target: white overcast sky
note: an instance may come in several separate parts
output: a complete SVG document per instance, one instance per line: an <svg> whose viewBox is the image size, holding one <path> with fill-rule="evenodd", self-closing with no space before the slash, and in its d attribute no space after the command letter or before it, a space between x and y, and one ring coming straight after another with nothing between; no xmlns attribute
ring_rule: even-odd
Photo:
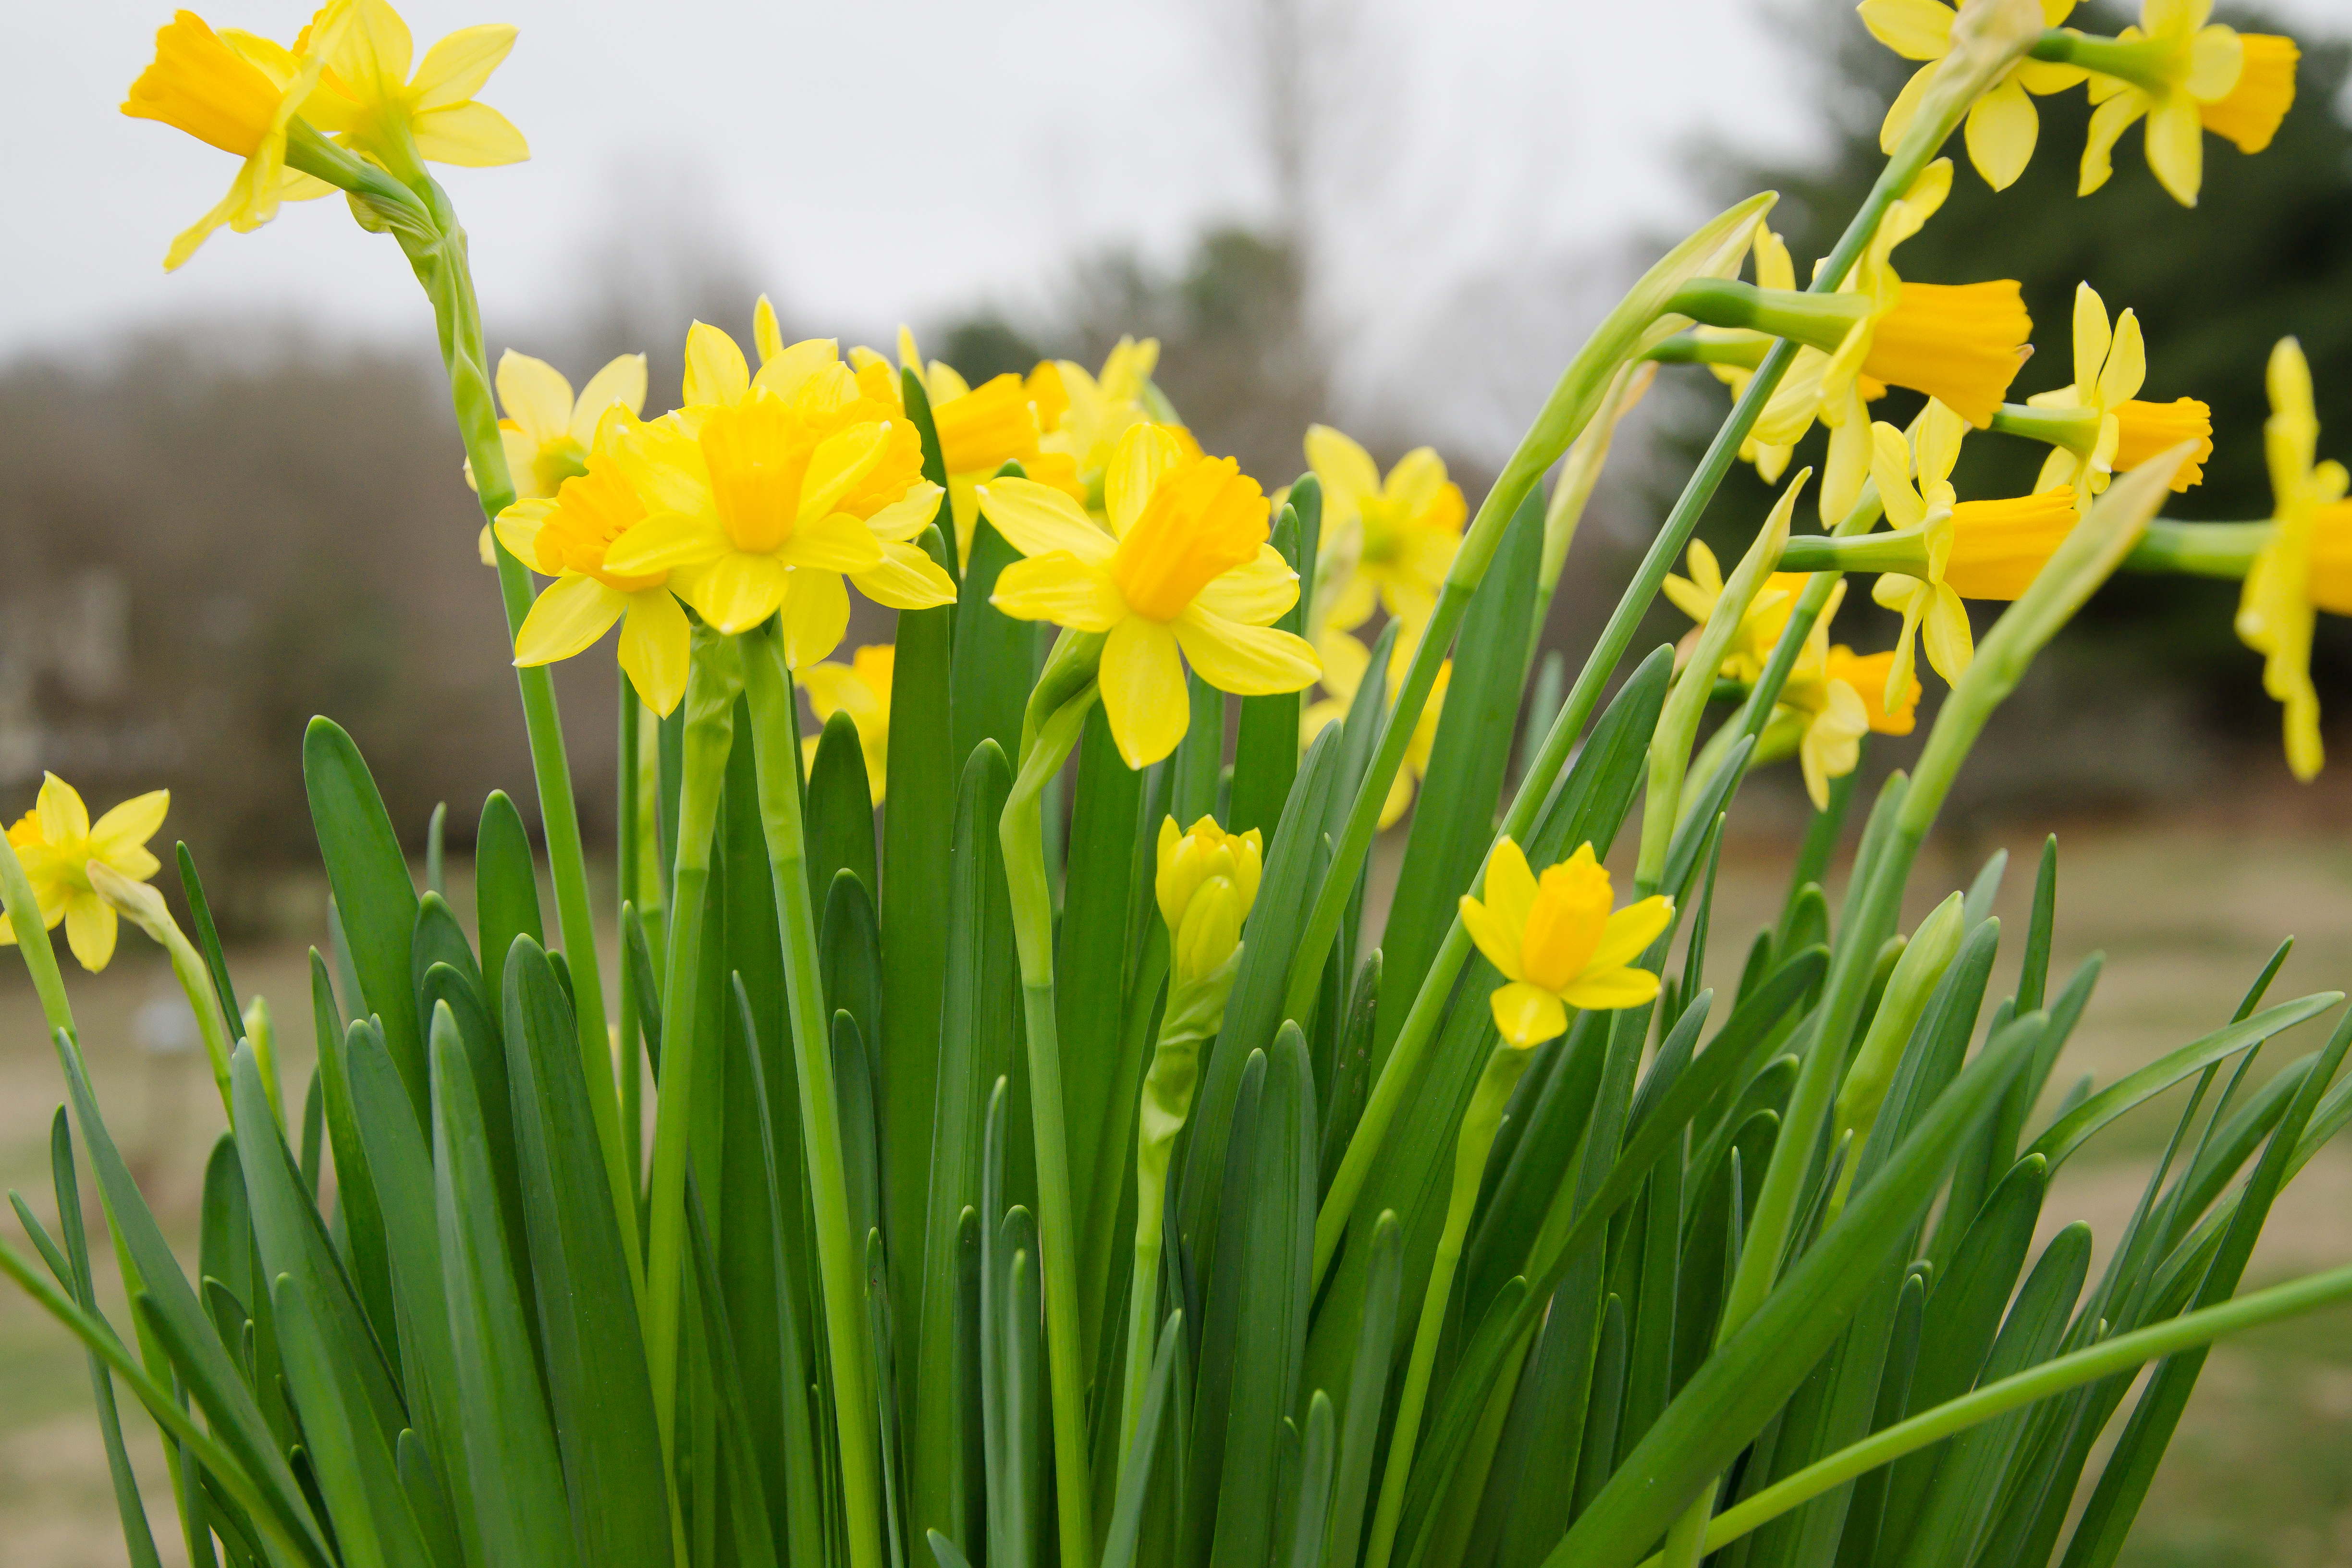
<svg viewBox="0 0 2352 1568"><path fill-rule="evenodd" d="M1252 0L1030 0L843 5L791 0L413 0L404 6L419 46L474 21L514 21L520 40L481 96L523 129L534 155L520 167L443 173L467 227L492 342L562 320L593 287L593 257L622 222L676 222L729 252L802 323L846 336L873 336L900 319L934 322L975 300L1034 300L1075 256L1114 243L1171 258L1205 220L1264 216L1270 183L1252 125L1236 17ZM1679 149L1696 136L1733 137L1758 152L1801 152L1814 130L1808 73L1776 32L1781 0L1306 0L1342 18L1321 89L1339 148L1328 243L1330 282L1348 318L1395 322L1426 310L1503 257L1602 252L1622 236L1700 216L1679 174ZM328 336L396 337L423 331L422 305L391 243L359 232L334 201L293 205L256 235L218 234L176 275L159 265L171 236L216 199L233 170L222 153L117 109L171 0L0 0L8 41L0 110L12 237L0 256L0 356L66 352L144 324L192 318L288 317ZM305 0L223 0L209 20L289 38L310 9ZM2289 11L2343 21L2346 0L2288 0Z"/></svg>

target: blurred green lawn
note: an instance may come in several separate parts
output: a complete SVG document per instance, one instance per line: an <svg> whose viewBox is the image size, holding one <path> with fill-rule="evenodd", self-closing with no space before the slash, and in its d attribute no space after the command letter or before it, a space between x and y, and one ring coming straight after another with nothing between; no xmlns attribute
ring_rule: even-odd
<svg viewBox="0 0 2352 1568"><path fill-rule="evenodd" d="M2352 846L2308 833L2206 823L2198 826L2070 829L2062 847L2056 977L2096 949L2105 953L2104 979L2053 1081L2053 1093L2086 1072L2101 1083L2224 1022L2281 937L2299 939L2271 994L2276 1000L2352 982ZM2352 1563L2352 1307L2268 1329L2215 1352L2123 1560L2136 1568L2225 1568ZM61 1331L14 1291L0 1290L0 1557L12 1568L93 1568L124 1562L83 1358ZM138 1046L140 1009L177 997L166 963L141 938L126 935L122 955L103 977L68 973L88 1057L110 1123L174 1239L191 1250L203 1162L223 1116L200 1048L157 1056ZM61 1084L20 967L0 961L0 1179L49 1222L48 1131ZM2252 1267L2256 1283L2352 1259L2352 1139L2317 1157L2283 1197ZM2180 1101L2119 1122L2061 1173L2047 1206L2043 1232L2085 1218L2104 1242L2125 1222ZM1725 852L1710 970L1719 989L1732 984L1748 936L1779 908L1786 848L1733 844ZM268 995L278 1015L289 1100L298 1104L311 1070L306 953L289 943L242 949L230 961L243 994ZM2021 832L1981 842L1966 863L1948 847L1930 847L1910 921L2005 841L2013 859L1998 907L2010 934L1994 995L2010 988L2041 840ZM152 1424L133 1414L126 1418L164 1563L184 1563ZM101 1236L96 1249L103 1300L120 1324L120 1289ZM2266 1059L2282 1063L2319 1043L2310 1026L2270 1047ZM20 1242L13 1215L0 1231Z"/></svg>

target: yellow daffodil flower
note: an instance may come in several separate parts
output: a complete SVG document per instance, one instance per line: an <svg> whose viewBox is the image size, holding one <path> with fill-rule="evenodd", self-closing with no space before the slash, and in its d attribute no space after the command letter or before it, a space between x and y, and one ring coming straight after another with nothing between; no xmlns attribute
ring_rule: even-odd
<svg viewBox="0 0 2352 1568"><path fill-rule="evenodd" d="M1830 614L1823 615L1784 686L1773 717L1759 738L1757 756L1759 763L1796 753L1808 794L1816 810L1827 809L1830 783L1851 773L1859 763L1861 736L1872 732L1903 735L1913 731L1921 687L1916 679L1908 680L1895 703L1886 701L1886 690L1896 654L1891 650L1867 656L1855 655L1849 647L1826 642Z"/></svg>
<svg viewBox="0 0 2352 1568"><path fill-rule="evenodd" d="M674 710L684 693L688 669L691 627L670 591L667 569L633 575L615 572L606 564L615 544L646 520L646 507L622 470L618 451L637 424L625 405L613 405L595 435L593 458L581 473L563 480L553 496L521 499L501 512L496 525L499 540L526 566L554 580L538 596L516 636L514 662L520 667L538 666L572 657L591 646L619 620L623 621L617 660L645 704L664 716Z"/></svg>
<svg viewBox="0 0 2352 1568"><path fill-rule="evenodd" d="M1759 224L1752 246L1758 288L1792 292L1796 287L1793 263L1781 236ZM1753 465L1760 479L1768 485L1777 484L1792 455L1793 445L1762 442L1751 429L1741 444L1739 458ZM1720 328L1703 324L1694 328L1694 336L1705 342L1750 344L1759 360L1773 341L1769 334L1744 328ZM1708 369L1728 388L1735 401L1744 393L1755 372L1751 364L1710 362Z"/></svg>
<svg viewBox="0 0 2352 1568"><path fill-rule="evenodd" d="M81 796L54 773L47 773L34 809L8 829L8 841L22 864L47 929L65 923L68 946L87 971L103 971L114 952L118 931L117 911L92 888L89 868L93 861L134 881L146 881L161 868L159 861L144 846L163 824L169 806L169 791L153 791L118 805L92 825ZM0 944L14 943L16 935L5 917L0 917Z"/></svg>
<svg viewBox="0 0 2352 1568"><path fill-rule="evenodd" d="M1929 662L1948 682L1957 680L1974 657L1972 635L1964 599L2011 600L2020 596L2079 520L2073 491L2063 486L2019 498L1977 501L1958 501L1949 477L1968 426L1950 410L1932 401L1922 416L1916 447L1890 424L1874 425L1872 468L1889 522L1898 529L1925 529L1929 551L1929 576L1925 580L1898 574L1883 574L1873 587L1874 601L1905 617L1883 689L1882 704L1895 710L1913 683L1915 637L1923 637Z"/></svg>
<svg viewBox="0 0 2352 1568"><path fill-rule="evenodd" d="M1111 733L1129 766L1141 768L1168 756L1185 734L1191 714L1182 663L1217 689L1247 696L1301 690L1320 672L1313 648L1303 638L1271 627L1297 597L1297 575L1268 541L1268 502L1255 480L1241 476L1234 459L1188 456L1175 430L1148 422L1129 427L1113 452L1105 482L1108 532L1064 491L1033 480L1006 479L980 487L982 511L1024 559L1000 574L992 602L1006 615L1105 635L1097 682Z"/></svg>
<svg viewBox="0 0 2352 1568"><path fill-rule="evenodd" d="M1444 463L1433 447L1417 447L1398 461L1384 479L1363 447L1333 427L1311 425L1305 437L1306 458L1323 487L1322 544L1318 562L1328 556L1346 566L1325 591L1318 572L1318 603L1328 602L1328 623L1345 631L1369 619L1376 604L1412 627L1426 623L1457 548L1468 514L1460 487L1447 479Z"/></svg>
<svg viewBox="0 0 2352 1568"><path fill-rule="evenodd" d="M552 498L565 480L583 473L603 415L610 407L623 407L632 416L641 416L646 391L646 357L641 353L618 355L595 373L575 400L570 382L546 362L508 349L501 357L494 380L504 416L499 423L511 484L518 500ZM490 528L486 524L478 541L482 563L495 565ZM468 488L478 488L469 459L464 470Z"/></svg>
<svg viewBox="0 0 2352 1568"><path fill-rule="evenodd" d="M174 239L165 258L166 270L177 269L219 226L247 233L273 217L281 201L309 199L331 193L332 185L285 166L289 129L316 88L327 60L318 47L291 49L235 28L216 33L194 13L183 9L156 36L156 58L131 85L121 110L126 115L161 121L245 161L226 197ZM331 48L351 22L349 5L341 0L320 10L305 37L313 45Z"/></svg>
<svg viewBox="0 0 2352 1568"><path fill-rule="evenodd" d="M2088 73L2081 68L2025 58L2010 68L1969 107L1965 124L1965 142L1972 163L1994 190L2005 189L2016 180L2029 163L2038 137L2038 116L2028 94L2047 96L2084 82ZM1891 154L1900 142L1943 58L1950 52L1957 10L1940 0L1861 0L1858 15L1873 36L1902 58L1925 62L1891 105L1881 128L1881 149ZM2040 0L2045 26L2056 27L2074 8L2077 0Z"/></svg>
<svg viewBox="0 0 2352 1568"><path fill-rule="evenodd" d="M960 568L968 567L978 509L975 489L1008 462L1020 462L1027 478L1053 485L1083 500L1086 491L1078 480L1076 458L1066 451L1042 451L1040 442L1047 421L1060 419L1066 404L1058 370L1043 363L1028 378L1004 372L974 388L952 367L938 360L923 363L911 331L901 326L898 342L899 367L916 373L928 396L946 473ZM852 350L852 363L861 364L871 350Z"/></svg>
<svg viewBox="0 0 2352 1568"><path fill-rule="evenodd" d="M1747 682L1756 680L1794 609L1796 596L1808 580L1809 574L1771 574L1748 603L1718 672L1723 678ZM1685 663L1723 594L1724 578L1715 553L1702 542L1694 539L1686 552L1689 577L1669 573L1661 586L1668 600L1696 623L1677 647L1677 664Z"/></svg>
<svg viewBox="0 0 2352 1568"><path fill-rule="evenodd" d="M856 725L866 766L871 800L879 806L886 793L887 748L895 660L894 644L857 647L847 665L831 661L815 663L797 672L820 727L835 712L845 712ZM820 736L803 738L803 766L813 765Z"/></svg>
<svg viewBox="0 0 2352 1568"><path fill-rule="evenodd" d="M794 343L766 359L754 380L739 346L723 331L698 321L688 331L684 408L633 430L616 447L616 463L650 513L608 549L604 570L636 578L669 573L668 584L713 627L730 636L750 630L782 611L787 661L797 670L824 659L840 644L850 613L844 575L877 602L897 608L927 608L954 602L954 583L913 541L937 513L940 490L920 478L920 443L909 423L860 384L828 339Z"/></svg>
<svg viewBox="0 0 2352 1568"><path fill-rule="evenodd" d="M300 108L305 119L398 174L419 160L465 167L496 166L528 159L528 146L520 132L499 111L473 99L512 47L518 29L506 24L474 26L451 33L434 46L410 74L414 46L408 26L386 0L350 0L352 20L323 51L327 67L317 91Z"/></svg>
<svg viewBox="0 0 2352 1568"><path fill-rule="evenodd" d="M1838 521L1854 503L1869 467L1871 438L1865 404L1870 382L1925 392L1980 428L1988 426L2022 363L2032 327L2017 281L2008 280L1950 286L1905 282L1892 268L1892 250L1921 228L1948 197L1953 171L1948 158L1930 163L1905 196L1893 204L1838 295L1855 300L1854 321L1832 353L1811 345L1802 348L1755 427L1759 441L1793 444L1817 416L1832 428L1820 504L1824 521Z"/></svg>
<svg viewBox="0 0 2352 1568"><path fill-rule="evenodd" d="M2344 464L2316 461L2318 429L2309 366L2296 339L2285 338L2274 347L2266 374L2273 414L2264 426L2265 449L2273 489L2273 533L2244 579L2235 628L2243 642L2264 656L2263 684L2267 694L2283 704L2285 747L2292 772L2307 783L2323 766L2318 699L2308 670L2315 610L2352 616L2352 509Z"/></svg>
<svg viewBox="0 0 2352 1568"><path fill-rule="evenodd" d="M2255 68L2249 78L2247 40L2227 26L2209 25L2212 0L2143 0L2140 26L2126 28L2103 54L2089 88L2094 109L2080 171L2078 195L2099 190L2112 174L2112 150L2124 131L2144 116L2147 122L2144 151L2159 183L2183 205L2195 206L2201 187L2204 130L2210 125L2250 153L2266 146L2293 100L2295 49L2291 40L2267 37L2254 52Z"/></svg>
<svg viewBox="0 0 2352 1568"><path fill-rule="evenodd" d="M1660 894L1612 912L1612 881L1587 842L1568 860L1535 876L1521 848L1507 835L1498 839L1487 861L1483 900L1465 894L1460 899L1460 916L1478 949L1507 980L1490 997L1493 1014L1505 1043L1524 1049L1566 1032L1569 1007L1598 1012L1638 1005L1652 1000L1660 990L1656 975L1630 965L1672 921L1673 902Z"/></svg>
<svg viewBox="0 0 2352 1568"><path fill-rule="evenodd" d="M1163 818L1157 839L1155 896L1171 938L1173 982L1180 986L1211 976L1233 956L1260 884L1262 870L1262 837L1256 827L1241 834L1226 833L1212 816L1203 816L1188 829L1180 829L1173 817Z"/></svg>
<svg viewBox="0 0 2352 1568"><path fill-rule="evenodd" d="M1370 651L1361 641L1347 633L1329 629L1316 647L1322 667L1320 684L1328 695L1307 707L1301 714L1301 747L1307 747L1326 727L1345 719L1370 664ZM1408 743L1401 767L1383 802L1378 827L1383 831L1401 819L1412 799L1417 783L1426 776L1451 676L1451 659L1443 661ZM1418 641L1399 636L1386 670L1386 699L1392 707Z"/></svg>
<svg viewBox="0 0 2352 1568"><path fill-rule="evenodd" d="M2086 282L2078 285L2073 318L2074 384L2028 397L2030 407L2074 411L2077 426L2070 443L2053 447L2035 487L2038 492L2062 485L2073 487L2080 508L2106 489L2113 472L2125 471L2185 440L2198 439L2200 447L2172 480L2172 489L2182 492L2202 479L2201 461L2212 452L2210 405L2184 397L2168 405L2137 400L2146 374L2145 345L2136 313L2127 307L2111 326L2102 298Z"/></svg>
<svg viewBox="0 0 2352 1568"><path fill-rule="evenodd" d="M1152 372L1160 368L1160 339L1121 338L1104 360L1100 376L1072 360L1042 360L1029 375L1040 423L1045 430L1038 444L1047 452L1059 452L1076 464L1090 510L1102 510L1103 479L1120 437L1152 416L1145 404Z"/></svg>

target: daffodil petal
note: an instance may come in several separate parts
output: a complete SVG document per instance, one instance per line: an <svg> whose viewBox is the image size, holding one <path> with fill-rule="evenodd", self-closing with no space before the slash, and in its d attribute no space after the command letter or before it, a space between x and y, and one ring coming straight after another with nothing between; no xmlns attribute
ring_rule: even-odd
<svg viewBox="0 0 2352 1568"><path fill-rule="evenodd" d="M2203 127L2194 100L2183 93L2150 110L2146 132L2146 153L2149 165L2168 192L2183 206L2196 206L2201 183Z"/></svg>
<svg viewBox="0 0 2352 1568"><path fill-rule="evenodd" d="M846 589L838 574L813 571L792 572L782 604L782 627L788 666L795 669L804 668L828 657L838 647L846 630L850 608Z"/></svg>
<svg viewBox="0 0 2352 1568"><path fill-rule="evenodd" d="M830 573L793 574L775 556L730 551L690 576L684 589L688 601L715 629L731 636L757 627L782 606L792 577L831 578Z"/></svg>
<svg viewBox="0 0 2352 1568"><path fill-rule="evenodd" d="M1664 895L1654 895L1610 914L1601 938L1586 964L1588 972L1620 968L1644 952L1674 919L1674 900Z"/></svg>
<svg viewBox="0 0 2352 1568"><path fill-rule="evenodd" d="M1562 993L1562 1001L1585 1011L1608 1011L1640 1005L1654 1000L1661 988L1657 975L1633 967L1584 974Z"/></svg>
<svg viewBox="0 0 2352 1568"><path fill-rule="evenodd" d="M1167 427L1146 422L1129 426L1120 437L1105 472L1105 504L1114 535L1122 538L1141 514L1162 477L1184 458L1182 445Z"/></svg>
<svg viewBox="0 0 2352 1568"><path fill-rule="evenodd" d="M47 773L37 797L36 811L43 839L50 846L80 841L88 837L90 824L86 806L79 794L54 773Z"/></svg>
<svg viewBox="0 0 2352 1568"><path fill-rule="evenodd" d="M573 394L568 380L546 362L509 349L502 354L494 378L503 414L536 446L565 436L572 416Z"/></svg>
<svg viewBox="0 0 2352 1568"><path fill-rule="evenodd" d="M489 24L464 27L443 37L427 51L408 85L417 109L429 110L457 104L477 93L510 50L518 32L513 25Z"/></svg>
<svg viewBox="0 0 2352 1568"><path fill-rule="evenodd" d="M1938 60L1949 50L1955 13L1951 7L1936 0L1865 0L1856 8L1860 20L1876 40L1906 59L1927 61Z"/></svg>
<svg viewBox="0 0 2352 1568"><path fill-rule="evenodd" d="M593 446L600 420L606 410L616 405L626 409L631 416L641 415L647 392L647 359L642 353L618 355L594 373L578 395L568 433L584 449Z"/></svg>
<svg viewBox="0 0 2352 1568"><path fill-rule="evenodd" d="M538 666L572 657L592 645L621 617L628 605L628 595L591 576L573 574L557 577L534 601L515 637L515 662L520 668Z"/></svg>
<svg viewBox="0 0 2352 1568"><path fill-rule="evenodd" d="M1321 669L1312 646L1293 633L1226 620L1205 610L1196 602L1171 625L1189 663L1211 686L1234 695L1269 695L1299 690L1313 683Z"/></svg>
<svg viewBox="0 0 2352 1568"><path fill-rule="evenodd" d="M1041 556L1062 551L1092 564L1107 561L1116 549L1115 542L1088 517L1078 502L1058 489L1024 479L1008 477L989 481L978 489L982 511L1007 542L1026 556Z"/></svg>
<svg viewBox="0 0 2352 1568"><path fill-rule="evenodd" d="M1568 1013L1561 998L1524 982L1512 982L1494 991L1489 1003L1496 1026L1506 1043L1523 1050L1564 1033L1568 1026Z"/></svg>
<svg viewBox="0 0 2352 1568"><path fill-rule="evenodd" d="M1114 740L1129 767L1139 769L1166 758L1181 740L1189 725L1190 702L1174 634L1163 625L1129 615L1108 630L1097 676L1104 709Z"/></svg>
<svg viewBox="0 0 2352 1568"><path fill-rule="evenodd" d="M1509 925L1490 905L1465 894L1459 900L1459 917L1478 951L1507 979L1519 979L1523 973L1521 956L1521 929Z"/></svg>
<svg viewBox="0 0 2352 1568"><path fill-rule="evenodd" d="M86 970L94 973L105 970L114 952L119 926L115 910L94 894L77 890L65 902L64 920L69 948Z"/></svg>
<svg viewBox="0 0 2352 1568"><path fill-rule="evenodd" d="M2144 338L2135 311L2126 309L2118 321L2105 362L2099 373L2096 386L2098 405L2110 410L2116 405L2136 397L2144 384L2147 368Z"/></svg>
<svg viewBox="0 0 2352 1568"><path fill-rule="evenodd" d="M460 167L495 167L528 160L530 153L526 138L501 112L487 105L471 101L417 113L410 123L418 154L428 161Z"/></svg>
<svg viewBox="0 0 2352 1568"><path fill-rule="evenodd" d="M688 405L714 404L730 405L740 399L750 388L750 370L740 347L724 331L697 320L689 328L685 352L684 401Z"/></svg>
<svg viewBox="0 0 2352 1568"><path fill-rule="evenodd" d="M691 632L685 613L667 588L653 588L628 594L626 612L617 651L618 663L635 689L639 700L664 718L673 711L682 698L688 675Z"/></svg>
<svg viewBox="0 0 2352 1568"><path fill-rule="evenodd" d="M1298 598L1297 576L1280 552L1265 543L1252 561L1224 573L1203 586L1194 598L1194 605L1223 619L1256 626L1268 626L1290 609Z"/></svg>
<svg viewBox="0 0 2352 1568"><path fill-rule="evenodd" d="M1106 574L1063 550L1011 562L998 574L991 603L1003 613L1015 619L1048 622L1082 632L1105 633L1129 615L1128 606Z"/></svg>
<svg viewBox="0 0 2352 1568"><path fill-rule="evenodd" d="M168 790L151 791L121 803L101 816L89 832L88 844L92 856L114 865L126 875L141 880L154 872L135 872L124 860L146 854L143 847L160 828L168 812L170 800ZM152 857L146 858L149 867L153 868Z"/></svg>
<svg viewBox="0 0 2352 1568"><path fill-rule="evenodd" d="M1966 121L1965 142L1973 165L1994 190L2003 190L2012 184L2029 164L2038 138L2038 114L2023 87L2013 79L1999 83L1971 108Z"/></svg>
<svg viewBox="0 0 2352 1568"><path fill-rule="evenodd" d="M877 565L853 574L853 579L862 593L878 604L901 610L932 608L955 603L958 595L954 580L918 545L888 541L882 545L882 560Z"/></svg>
<svg viewBox="0 0 2352 1568"><path fill-rule="evenodd" d="M1327 521L1357 517L1364 499L1380 494L1381 482L1377 466L1360 445L1335 428L1318 424L1310 426L1304 441L1306 458L1324 488Z"/></svg>
<svg viewBox="0 0 2352 1568"><path fill-rule="evenodd" d="M788 565L839 573L865 572L882 564L884 546L857 517L838 511L802 521L777 553Z"/></svg>
<svg viewBox="0 0 2352 1568"><path fill-rule="evenodd" d="M642 519L625 531L607 550L604 570L623 576L650 576L664 571L689 570L705 566L733 552L722 529L712 517L664 511Z"/></svg>
<svg viewBox="0 0 2352 1568"><path fill-rule="evenodd" d="M1538 881L1521 847L1507 835L1497 839L1486 868L1483 894L1486 904L1512 933L1512 951L1517 952L1519 933L1523 932L1533 910L1538 891Z"/></svg>
<svg viewBox="0 0 2352 1568"><path fill-rule="evenodd" d="M877 538L887 542L902 542L917 540L925 527L930 526L937 518L941 493L940 487L925 480L914 483L902 499L882 508L866 520L866 526Z"/></svg>

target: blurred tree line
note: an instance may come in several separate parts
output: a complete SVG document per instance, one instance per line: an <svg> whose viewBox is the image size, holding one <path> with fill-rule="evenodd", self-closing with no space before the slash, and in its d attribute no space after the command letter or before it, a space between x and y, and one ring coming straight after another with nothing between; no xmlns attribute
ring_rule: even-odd
<svg viewBox="0 0 2352 1568"><path fill-rule="evenodd" d="M2028 171L2006 192L1990 191L1952 139L1956 180L1945 207L1895 255L1903 278L1943 284L2010 277L2021 281L2038 349L2011 387L2012 402L2073 380L2069 328L2076 283L2089 280L2113 314L2136 310L2147 339L2147 399L2195 396L2211 405L2215 445L2200 485L2167 501L2166 515L2200 520L2265 519L2272 505L2262 445L2266 355L2278 337L2297 336L2315 373L2324 456L2352 457L2352 131L2343 114L2352 49L2304 37L2295 102L2268 150L2250 157L2209 133L2200 205L2183 210L2158 185L2143 162L2140 127L2125 133L2108 184L2086 198L2074 194L2089 111L2083 90L2037 100L2041 137ZM1999 725L1971 763L1969 786L1979 801L2047 792L2083 804L2126 803L2220 783L2219 771L2242 762L2280 777L2277 708L2261 691L2258 659L2232 634L2236 584L2125 574L2111 582L2064 635L2002 718L2010 731L2063 730L2072 762L2037 782L2003 751ZM1695 162L1724 205L1759 188L1781 193L1769 223L1786 237L1801 279L1830 247L1885 163L1877 135L1886 107L1916 67L1872 40L1842 0L1824 0L1791 13L1791 60L1814 62L1832 142L1826 156L1798 165L1757 163L1734 148L1709 148ZM1667 395L1661 442L1677 459L1658 471L1676 484L1721 420L1727 397L1709 378L1681 371ZM2021 494L2032 489L2046 447L1990 434L1968 442L1954 479L1962 498ZM2334 719L2352 714L2352 624L2321 616L2314 672ZM1737 547L1769 506L1771 493L1742 465L1725 485L1706 523L1710 538ZM1884 647L1895 621L1869 606L1858 584L1839 620L1839 639ZM2068 19L2088 32L2115 33L2137 16L2090 4ZM2215 17L2250 32L2296 33L2278 18L2225 6ZM1875 416L1903 425L1917 411L1917 396L1897 392L1873 407ZM1820 464L1826 435L1816 428L1790 465ZM1996 606L1978 605L1979 633ZM1661 512L1673 492L1654 485Z"/></svg>

